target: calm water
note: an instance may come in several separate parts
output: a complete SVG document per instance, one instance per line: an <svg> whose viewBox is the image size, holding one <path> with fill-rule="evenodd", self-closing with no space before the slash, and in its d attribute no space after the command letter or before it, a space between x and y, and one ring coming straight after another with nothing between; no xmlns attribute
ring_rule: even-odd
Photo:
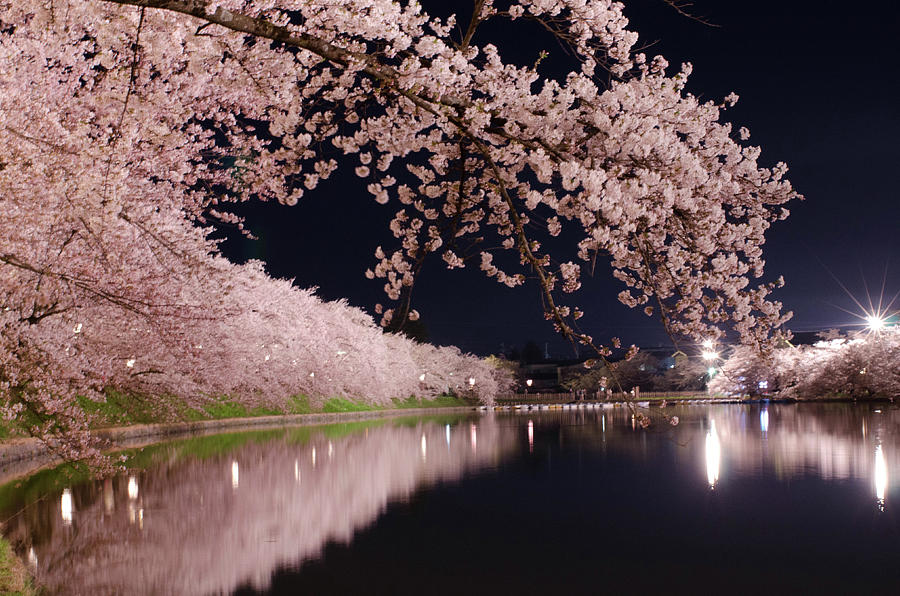
<svg viewBox="0 0 900 596"><path fill-rule="evenodd" d="M290 429L178 441L137 452L133 462L146 468L111 479L77 481L52 471L0 490L4 533L52 593L105 594L305 593L314 594L535 594L623 592L768 593L900 593L900 495L893 477L900 478L900 412L889 404L757 405L688 406L661 410L680 419L676 428L666 424L655 407L650 430L633 429L630 412L623 408L486 414L456 418L383 421L369 425Z"/></svg>

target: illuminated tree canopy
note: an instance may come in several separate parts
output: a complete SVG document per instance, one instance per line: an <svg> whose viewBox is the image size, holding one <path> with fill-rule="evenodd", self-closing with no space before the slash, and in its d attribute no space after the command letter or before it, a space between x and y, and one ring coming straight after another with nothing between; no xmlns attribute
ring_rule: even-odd
<svg viewBox="0 0 900 596"><path fill-rule="evenodd" d="M339 170L349 168L378 203L395 203L394 248L377 247L370 277L382 280L390 305L378 308L385 324L418 316L411 304L413 283L427 256L435 254L452 269L475 262L487 276L511 287L535 279L549 320L566 337L606 354L609 348L578 329L579 308L561 302L598 258L608 260L622 285L621 302L659 315L671 335L706 337L728 321L748 344L762 345L786 318L768 294L780 282L752 285L763 273L762 244L770 223L788 216L783 204L798 196L784 176L787 166L761 167L758 148L744 144L750 133L718 121L732 94L720 104L700 101L685 90L690 64L671 74L665 60L632 51L638 35L628 29L621 4L605 0L475 0L469 22L433 18L417 3L382 0L111 0L0 0L0 184L4 214L0 227L0 294L3 340L0 380L8 417L27 406L51 422L72 409L73 396L105 385L157 379L169 391L186 379L208 391L235 366L234 386L252 395L270 375L230 362L253 346L296 345L298 351L313 352L295 315L311 297L267 278L257 266L237 267L223 260L208 235L215 221L241 225L228 203L258 199L294 204ZM507 62L481 28L498 19L515 28L526 20L546 28L572 53L573 69L562 78ZM566 254L545 250L546 237L573 237ZM369 326L362 312L335 314Z"/></svg>

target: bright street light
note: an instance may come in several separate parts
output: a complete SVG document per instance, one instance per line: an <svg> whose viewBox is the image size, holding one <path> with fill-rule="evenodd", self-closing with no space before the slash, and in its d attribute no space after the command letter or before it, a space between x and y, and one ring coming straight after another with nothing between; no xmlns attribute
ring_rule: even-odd
<svg viewBox="0 0 900 596"><path fill-rule="evenodd" d="M868 327L870 331L875 332L881 331L885 326L885 320L877 315L870 315L866 317L866 322Z"/></svg>
<svg viewBox="0 0 900 596"><path fill-rule="evenodd" d="M713 340L711 339L707 339L702 342L702 346L707 350L711 350L714 344Z"/></svg>
<svg viewBox="0 0 900 596"><path fill-rule="evenodd" d="M704 360L710 361L715 360L719 358L719 354L717 352L711 351L704 351L701 355Z"/></svg>

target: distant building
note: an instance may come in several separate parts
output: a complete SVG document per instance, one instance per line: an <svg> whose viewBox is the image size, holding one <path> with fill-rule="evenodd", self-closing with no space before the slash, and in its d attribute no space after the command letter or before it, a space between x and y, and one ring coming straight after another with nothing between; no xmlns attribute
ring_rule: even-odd
<svg viewBox="0 0 900 596"><path fill-rule="evenodd" d="M529 392L563 392L567 391L563 383L586 373L589 369L585 368L585 363L590 357L583 357L576 359L549 359L539 362L521 362L517 370L518 391L524 391L527 387ZM662 375L668 370L685 364L689 359L688 354L670 347L641 348L640 353L652 356L648 361L651 370L645 370L645 365L641 365L640 370L651 375ZM532 381L531 385L527 386L528 379ZM614 362L619 359L610 359Z"/></svg>
<svg viewBox="0 0 900 596"><path fill-rule="evenodd" d="M527 386L526 381L531 379L532 383L528 390L530 392L556 392L560 390L559 363L554 361L521 364L518 370L519 385L523 389Z"/></svg>

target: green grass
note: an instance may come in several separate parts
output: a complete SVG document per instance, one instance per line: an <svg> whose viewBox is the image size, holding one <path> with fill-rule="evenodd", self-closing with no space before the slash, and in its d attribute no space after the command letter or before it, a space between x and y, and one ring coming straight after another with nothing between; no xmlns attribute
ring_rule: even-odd
<svg viewBox="0 0 900 596"><path fill-rule="evenodd" d="M462 399L450 396L440 396L431 400L422 399L411 396L405 399L393 398L391 407L373 405L344 398L332 398L325 401L322 407L322 412L332 413L370 411L393 409L408 409L454 407L465 407L473 404Z"/></svg>
<svg viewBox="0 0 900 596"><path fill-rule="evenodd" d="M157 399L153 400L138 394L120 392L110 389L105 392L105 402L99 402L83 397L78 398L79 405L94 421L94 426L99 427L132 424L143 424L159 422L164 418L175 418L180 414L187 419L190 414L189 409L179 399L167 396L161 396Z"/></svg>
<svg viewBox="0 0 900 596"><path fill-rule="evenodd" d="M33 585L32 579L21 560L15 554L7 541L0 536L0 594L14 596L34 596L38 594Z"/></svg>
<svg viewBox="0 0 900 596"><path fill-rule="evenodd" d="M412 396L404 400L397 398L392 399L393 407L398 409L417 408L461 407L472 405L471 403L456 397L443 395L445 396L439 396L431 400L420 399Z"/></svg>
<svg viewBox="0 0 900 596"><path fill-rule="evenodd" d="M329 413L357 412L362 411L372 411L386 409L383 407L372 405L344 398L335 397L325 401L322 407L322 412Z"/></svg>
<svg viewBox="0 0 900 596"><path fill-rule="evenodd" d="M89 415L91 428L104 428L129 425L227 419L233 418L320 413L338 413L387 410L391 408L400 409L454 407L470 405L463 400L448 396L441 396L431 400L424 400L412 396L406 399L395 398L390 406L380 406L341 397L333 397L315 406L306 395L297 395L289 398L281 409L260 406L250 407L236 399L226 396L210 398L200 406L190 407L180 398L172 396L160 396L152 398L143 395L109 389L105 393L105 401L99 402L84 398L78 398L78 405ZM27 418L27 411L25 417L12 423L0 420L0 440L28 435L27 428L35 422Z"/></svg>
<svg viewBox="0 0 900 596"><path fill-rule="evenodd" d="M83 398L79 399L79 405L93 418L91 426L95 428L181 421L213 420L244 417L255 417L288 414L305 414L314 412L306 395L299 395L288 398L284 410L263 406L251 407L227 396L211 398L199 407L190 407L181 399L170 396L163 396L153 399L148 399L143 395L107 390L105 402L97 402Z"/></svg>

